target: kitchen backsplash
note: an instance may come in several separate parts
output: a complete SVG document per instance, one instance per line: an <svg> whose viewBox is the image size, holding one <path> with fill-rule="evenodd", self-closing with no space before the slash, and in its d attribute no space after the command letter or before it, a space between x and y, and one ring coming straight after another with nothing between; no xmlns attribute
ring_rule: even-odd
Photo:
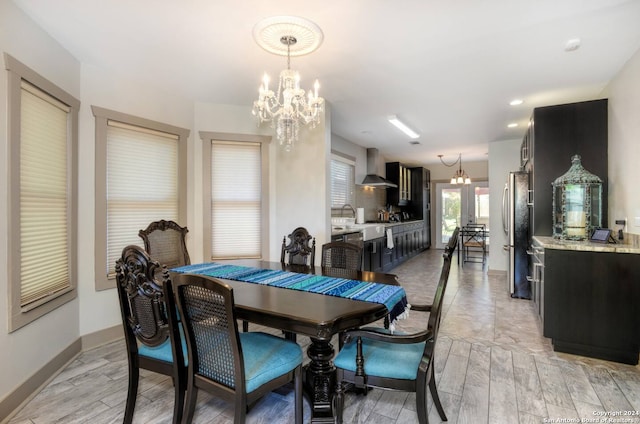
<svg viewBox="0 0 640 424"><path fill-rule="evenodd" d="M378 219L377 213L379 208L386 206L387 193L386 195L387 190L382 188L374 188L363 186L356 186L356 207L360 207L364 208L364 217L365 221L373 221Z"/></svg>
<svg viewBox="0 0 640 424"><path fill-rule="evenodd" d="M354 209L359 208L364 208L364 217L365 221L374 221L378 219L378 210L386 205L386 201L387 197L386 193L386 189L380 188L373 188L357 185L355 191L355 204L351 205ZM343 214L347 217L352 217L352 212L346 208L343 212L340 208L332 209L332 216L339 217Z"/></svg>

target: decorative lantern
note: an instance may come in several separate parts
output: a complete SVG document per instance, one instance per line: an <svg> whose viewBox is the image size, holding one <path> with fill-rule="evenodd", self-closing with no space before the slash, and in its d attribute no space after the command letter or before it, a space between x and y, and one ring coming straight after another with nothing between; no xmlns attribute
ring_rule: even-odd
<svg viewBox="0 0 640 424"><path fill-rule="evenodd" d="M553 189L553 237L558 239L579 240L589 239L591 231L602 226L602 179L588 172L582 165L580 155L573 155L571 168L563 175L559 177L552 183Z"/></svg>

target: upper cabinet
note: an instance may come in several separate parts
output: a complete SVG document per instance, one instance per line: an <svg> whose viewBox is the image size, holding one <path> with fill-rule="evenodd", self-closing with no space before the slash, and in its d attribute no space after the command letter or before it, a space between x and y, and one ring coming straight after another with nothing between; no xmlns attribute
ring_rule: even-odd
<svg viewBox="0 0 640 424"><path fill-rule="evenodd" d="M530 125L522 145L522 167L530 173L530 185L533 208L530 215L532 235L545 236L552 236L552 184L554 180L565 173L571 164L571 157L577 154L581 156L584 168L602 179L602 226L608 226L607 205L608 167L607 151L608 145L608 129L607 99L536 108L534 110Z"/></svg>
<svg viewBox="0 0 640 424"><path fill-rule="evenodd" d="M412 193L411 192L411 184L412 174L410 168L397 162L388 162L386 165L386 179L398 185L398 188L387 188L387 203L396 206L406 206L411 200Z"/></svg>

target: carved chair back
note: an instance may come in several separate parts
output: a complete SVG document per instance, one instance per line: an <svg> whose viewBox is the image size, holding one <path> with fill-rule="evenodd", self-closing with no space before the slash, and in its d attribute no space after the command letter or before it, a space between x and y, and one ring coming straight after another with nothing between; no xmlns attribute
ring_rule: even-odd
<svg viewBox="0 0 640 424"><path fill-rule="evenodd" d="M289 244L286 244L286 237L283 237L281 253L281 263L285 264L286 263L294 265L308 265L313 267L315 263L315 252L316 242L315 240L304 227L297 227L288 237L290 240Z"/></svg>
<svg viewBox="0 0 640 424"><path fill-rule="evenodd" d="M147 228L139 231L139 235L143 240L146 251L152 258L168 268L187 265L190 265L190 258L186 247L185 238L188 231L187 227L182 227L173 221L160 220L151 222Z"/></svg>

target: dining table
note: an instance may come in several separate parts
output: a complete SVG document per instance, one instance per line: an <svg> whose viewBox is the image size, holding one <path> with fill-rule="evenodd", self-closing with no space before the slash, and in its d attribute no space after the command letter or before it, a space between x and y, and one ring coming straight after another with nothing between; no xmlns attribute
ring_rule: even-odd
<svg viewBox="0 0 640 424"><path fill-rule="evenodd" d="M336 352L331 342L334 336L344 331L355 328L386 318L390 312L385 304L273 286L218 277L233 288L235 301L236 318L276 329L310 338L310 344L307 350L309 361L303 373L303 386L305 395L310 403L313 423L334 422L334 414L332 401L335 390L335 369L332 360ZM282 271L300 274L311 274L363 282L378 283L386 285L399 286L398 277L393 274L322 267L313 267L302 265L290 265L274 261L246 260L220 261L222 263L265 270ZM205 269L207 264L197 264L171 270L171 272L184 272L208 275L200 270Z"/></svg>

